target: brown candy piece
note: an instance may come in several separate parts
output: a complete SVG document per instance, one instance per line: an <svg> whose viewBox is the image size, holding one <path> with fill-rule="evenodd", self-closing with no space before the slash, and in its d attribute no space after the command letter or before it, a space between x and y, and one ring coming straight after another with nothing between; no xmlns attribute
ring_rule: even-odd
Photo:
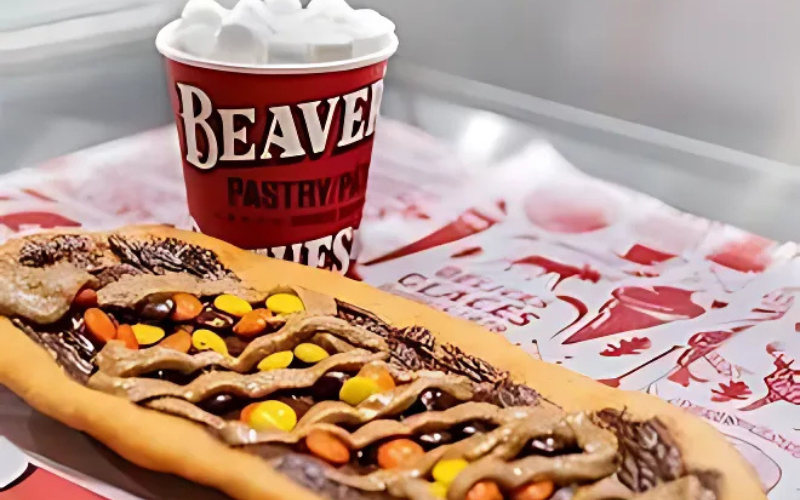
<svg viewBox="0 0 800 500"><path fill-rule="evenodd" d="M184 330L180 329L163 339L158 345L160 347L175 350L184 353L188 353L192 345L192 337L190 333Z"/></svg>
<svg viewBox="0 0 800 500"><path fill-rule="evenodd" d="M425 390L420 396L418 403L424 406L427 411L443 411L459 404L462 402L445 391L437 388Z"/></svg>
<svg viewBox="0 0 800 500"><path fill-rule="evenodd" d="M250 312L244 315L233 328L234 333L243 337L255 337L264 331L267 326L266 320L261 312L257 309Z"/></svg>
<svg viewBox="0 0 800 500"><path fill-rule="evenodd" d="M175 302L171 294L165 293L156 293L147 296L138 306L138 313L141 319L159 322L169 317L172 313L175 307Z"/></svg>
<svg viewBox="0 0 800 500"><path fill-rule="evenodd" d="M109 316L105 312L98 308L89 308L84 313L83 317L87 333L98 343L104 344L116 337L116 332L117 328Z"/></svg>
<svg viewBox="0 0 800 500"><path fill-rule="evenodd" d="M350 376L342 372L328 372L318 379L313 385L311 389L311 394L316 401L335 400L339 400L339 394L343 385L350 377Z"/></svg>
<svg viewBox="0 0 800 500"><path fill-rule="evenodd" d="M461 403L461 401L448 393L438 388L432 388L424 391L420 394L418 398L403 414L406 416L432 411L443 411Z"/></svg>
<svg viewBox="0 0 800 500"><path fill-rule="evenodd" d="M233 395L229 394L221 393L209 397L198 403L198 406L205 411L218 415L223 415L232 411L238 406L239 402Z"/></svg>
<svg viewBox="0 0 800 500"><path fill-rule="evenodd" d="M315 455L329 463L339 465L348 463L350 460L350 451L342 441L331 433L321 430L312 430L308 435L305 442L310 451Z"/></svg>
<svg viewBox="0 0 800 500"><path fill-rule="evenodd" d="M463 423L461 427L457 429L458 434L460 434L459 440L467 438L472 436L478 433L484 433L488 432L494 428L483 421L477 420Z"/></svg>
<svg viewBox="0 0 800 500"><path fill-rule="evenodd" d="M229 329L233 327L234 323L234 319L230 316L212 309L206 309L195 318L195 323L202 328L217 330Z"/></svg>
<svg viewBox="0 0 800 500"><path fill-rule="evenodd" d="M74 306L80 309L86 309L98 306L98 300L96 291L90 288L82 288L76 295L73 300L73 306Z"/></svg>
<svg viewBox="0 0 800 500"><path fill-rule="evenodd" d="M227 336L223 339L227 347L228 352L230 356L237 357L242 354L245 349L249 343L241 338L237 336Z"/></svg>
<svg viewBox="0 0 800 500"><path fill-rule="evenodd" d="M203 305L198 298L190 294L181 292L173 295L172 299L174 303L174 309L171 315L171 320L180 322L193 320L203 311Z"/></svg>
<svg viewBox="0 0 800 500"><path fill-rule="evenodd" d="M127 348L134 350L138 350L139 344L137 339L131 326L126 324L121 324L117 329L116 335L116 339L122 341Z"/></svg>
<svg viewBox="0 0 800 500"><path fill-rule="evenodd" d="M441 430L435 431L418 435L417 439L425 449L430 449L452 442L453 438L452 434L445 430Z"/></svg>
<svg viewBox="0 0 800 500"><path fill-rule="evenodd" d="M484 480L476 483L472 486L465 496L465 500L503 500L503 496L498 486L494 481L488 480Z"/></svg>
<svg viewBox="0 0 800 500"><path fill-rule="evenodd" d="M372 444L366 447L356 451L355 454L355 463L362 471L371 472L378 470L377 461L377 452L380 445Z"/></svg>

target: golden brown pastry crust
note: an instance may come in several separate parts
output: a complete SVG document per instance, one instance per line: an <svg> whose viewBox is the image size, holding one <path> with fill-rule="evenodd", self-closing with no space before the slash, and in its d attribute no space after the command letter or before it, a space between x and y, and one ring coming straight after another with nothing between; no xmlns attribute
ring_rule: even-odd
<svg viewBox="0 0 800 500"><path fill-rule="evenodd" d="M258 289L268 290L277 285L292 284L325 293L373 312L397 327L419 325L428 328L440 341L453 344L509 372L515 380L526 383L568 411L622 408L634 419L647 419L657 416L666 424L679 447L688 470L716 470L722 474L718 487L719 500L766 499L755 473L723 436L702 420L653 396L610 388L569 370L533 359L500 336L469 322L454 318L428 307L375 289L366 284L347 279L332 273L259 256L206 236L161 226L137 226L114 231L127 236L176 238L213 250L222 262L248 285ZM198 424L137 406L129 401L92 390L75 382L62 371L48 353L4 318L0 316L0 381L39 411L96 438L128 460L148 469L175 474L222 491L239 500L269 500L274 499L317 500L321 498L273 470L260 458L228 447L213 437ZM0 251L17 253L20 242L11 242Z"/></svg>

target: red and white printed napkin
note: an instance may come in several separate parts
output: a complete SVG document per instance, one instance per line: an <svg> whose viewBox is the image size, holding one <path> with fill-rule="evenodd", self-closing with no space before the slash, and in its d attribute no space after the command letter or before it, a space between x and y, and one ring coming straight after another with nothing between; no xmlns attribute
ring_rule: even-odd
<svg viewBox="0 0 800 500"><path fill-rule="evenodd" d="M419 301L499 332L533 356L575 370L617 388L648 391L712 422L755 467L772 500L800 498L800 476L790 473L800 467L800 267L796 244L774 242L723 224L679 212L650 197L587 176L568 163L548 144L534 143L512 159L495 166L472 165L458 158L451 147L419 130L383 118L376 144L359 244L359 259L349 275L395 294ZM36 172L20 172L0 184L0 239L58 226L108 227L139 222L161 222L189 228L175 131L170 127L118 141L49 162Z"/></svg>

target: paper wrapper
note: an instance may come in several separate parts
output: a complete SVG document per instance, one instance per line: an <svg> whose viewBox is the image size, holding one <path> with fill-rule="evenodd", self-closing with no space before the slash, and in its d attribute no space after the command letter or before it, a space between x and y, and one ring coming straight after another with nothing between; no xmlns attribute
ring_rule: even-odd
<svg viewBox="0 0 800 500"><path fill-rule="evenodd" d="M479 169L459 161L449 147L418 130L384 119L376 146L359 242L360 259L348 274L373 285L479 323L504 335L534 356L559 364L621 389L649 391L710 421L730 438L739 451L755 466L772 500L797 498L800 478L792 472L800 467L800 264L795 243L780 244L725 225L682 213L646 196L584 175L546 144L535 143L506 163ZM181 182L174 131L163 129L51 162L47 168L61 181L42 183L33 175L17 175L13 188L0 192L0 207L42 206L86 227L158 219L174 223L185 213L182 198L163 195ZM93 178L102 177L112 191L127 178L142 151L156 167L140 173L136 191L87 198ZM20 230L21 224L0 223L6 237ZM104 213L103 221L88 216ZM35 230L33 222L22 230Z"/></svg>
<svg viewBox="0 0 800 500"><path fill-rule="evenodd" d="M166 59L168 86L177 128L189 211L193 228L206 234L266 255L344 273L348 272L356 233L361 223L387 61L396 48L396 43L371 57L334 63L255 68L197 60L173 49L175 22L162 29L155 43Z"/></svg>
<svg viewBox="0 0 800 500"><path fill-rule="evenodd" d="M25 453L5 438L0 437L0 500L26 500L50 498L58 498L62 500L105 500L113 497L105 496L98 491L120 497L119 500L136 500L135 497L129 497L124 493L106 487L73 471L69 471L40 457Z"/></svg>

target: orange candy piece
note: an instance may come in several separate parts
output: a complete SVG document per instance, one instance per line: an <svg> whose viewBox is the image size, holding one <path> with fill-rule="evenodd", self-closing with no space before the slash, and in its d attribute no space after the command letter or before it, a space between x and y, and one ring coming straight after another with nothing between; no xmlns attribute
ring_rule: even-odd
<svg viewBox="0 0 800 500"><path fill-rule="evenodd" d="M255 309L251 312L256 313L266 321L275 316L273 314L269 309L263 308L258 308L260 309Z"/></svg>
<svg viewBox="0 0 800 500"><path fill-rule="evenodd" d="M555 487L553 481L541 481L537 482L531 482L515 489L512 493L511 499L515 500L547 500L553 493Z"/></svg>
<svg viewBox="0 0 800 500"><path fill-rule="evenodd" d="M305 444L311 452L315 455L329 463L339 465L348 463L350 460L350 451L344 443L338 438L329 432L317 429L310 432L306 438Z"/></svg>
<svg viewBox="0 0 800 500"><path fill-rule="evenodd" d="M377 455L377 460L380 467L384 469L390 469L402 467L411 463L415 460L424 455L424 450L420 445L413 441L405 438L401 438L387 442L379 447Z"/></svg>
<svg viewBox="0 0 800 500"><path fill-rule="evenodd" d="M197 317L203 311L203 306L198 298L191 294L181 292L173 295L172 298L175 304L175 307L171 315L171 319L174 321L189 321Z"/></svg>
<svg viewBox="0 0 800 500"><path fill-rule="evenodd" d="M250 419L250 415L261 402L257 402L248 405L241 410L239 420L249 425Z"/></svg>
<svg viewBox="0 0 800 500"><path fill-rule="evenodd" d="M99 308L90 308L85 311L83 316L86 329L93 339L99 343L103 344L116 338L116 332L117 328L109 316Z"/></svg>
<svg viewBox="0 0 800 500"><path fill-rule="evenodd" d="M498 486L494 481L488 480L484 480L476 483L472 486L465 496L465 500L503 500L503 496Z"/></svg>
<svg viewBox="0 0 800 500"><path fill-rule="evenodd" d="M81 309L85 309L98 306L98 300L96 291L90 288L82 288L76 295L73 300L73 305Z"/></svg>
<svg viewBox="0 0 800 500"><path fill-rule="evenodd" d="M267 323L262 313L258 310L254 310L245 314L233 328L234 333L243 337L253 337L263 332L267 328Z"/></svg>
<svg viewBox="0 0 800 500"><path fill-rule="evenodd" d="M181 325L176 325L176 329L175 332L184 331L189 334L193 333L195 329L196 329L194 325L188 324L179 324Z"/></svg>
<svg viewBox="0 0 800 500"><path fill-rule="evenodd" d="M124 342L125 346L130 349L134 350L138 350L139 344L137 339L131 326L126 324L118 326L117 332L116 339Z"/></svg>
<svg viewBox="0 0 800 500"><path fill-rule="evenodd" d="M358 375L375 381L382 392L393 390L396 386L395 382L389 371L384 366L373 364L366 365L359 371Z"/></svg>
<svg viewBox="0 0 800 500"><path fill-rule="evenodd" d="M184 353L188 353L192 345L192 338L191 333L183 329L179 329L174 333L165 338L157 345L160 347L175 350Z"/></svg>

